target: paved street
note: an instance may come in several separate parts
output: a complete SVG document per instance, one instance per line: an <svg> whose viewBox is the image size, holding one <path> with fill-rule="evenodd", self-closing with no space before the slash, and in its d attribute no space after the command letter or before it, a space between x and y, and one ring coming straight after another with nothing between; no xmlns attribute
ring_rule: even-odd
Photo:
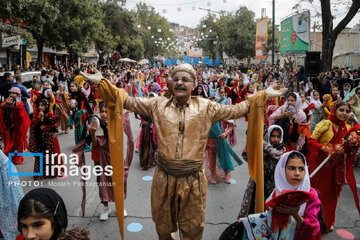
<svg viewBox="0 0 360 240"><path fill-rule="evenodd" d="M79 177L69 177L61 180L57 179L39 182L45 187L49 187L53 188L63 197L67 207L69 219L69 227L78 226L89 230L93 239L102 239L107 240L120 239L115 212L115 204L110 204L112 212L108 221L104 222L100 222L99 217L102 207L98 194L98 186L87 187L87 199L86 214L85 218L80 217L81 213L80 206L82 196L81 187L72 183L79 181ZM235 221L239 210L242 197L249 177L246 163L236 169L232 174L233 184L228 185L226 184L208 185L206 217L206 223L203 240L216 240L227 226ZM139 171L139 155L135 153L130 172L128 182L128 197L125 202L125 207L129 215L125 221L125 239L137 240L144 239L150 240L157 239L154 225L151 218L150 203L150 193L151 181L144 181L143 177L153 175L154 171ZM344 229L354 234L356 239L360 239L360 218L356 210L353 198L348 185L344 186L338 206L335 230ZM245 144L246 137L245 132L247 124L242 119L237 121L238 125L237 129L237 133L239 144L234 150L240 154ZM71 154L71 149L74 145L74 139L73 130L67 135L60 135L59 137L62 153ZM24 165L20 165L17 169L21 172L28 171L32 171L33 165L33 159L27 158ZM134 139L137 138L139 131L139 121L135 119L132 113L131 121ZM128 225L132 223L140 223L143 227L141 231L137 232L131 232L127 230ZM343 239L334 231L322 238L328 240L337 239ZM27 192L35 186L24 186L24 191ZM86 154L88 164L93 164L89 154ZM360 183L359 168L356 171L357 182ZM20 177L25 181L29 180L33 183L32 177ZM96 182L95 176L87 182ZM71 186L59 186L65 183ZM138 226L133 224L131 226Z"/></svg>

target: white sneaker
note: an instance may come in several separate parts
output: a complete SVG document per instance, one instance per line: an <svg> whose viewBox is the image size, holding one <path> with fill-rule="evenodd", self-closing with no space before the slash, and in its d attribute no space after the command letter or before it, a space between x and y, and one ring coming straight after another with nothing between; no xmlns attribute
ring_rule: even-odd
<svg viewBox="0 0 360 240"><path fill-rule="evenodd" d="M104 207L103 211L100 216L100 220L103 221L109 220L108 219L108 217L111 212L110 208L108 207Z"/></svg>
<svg viewBox="0 0 360 240"><path fill-rule="evenodd" d="M124 217L125 219L128 215L126 210L124 208Z"/></svg>

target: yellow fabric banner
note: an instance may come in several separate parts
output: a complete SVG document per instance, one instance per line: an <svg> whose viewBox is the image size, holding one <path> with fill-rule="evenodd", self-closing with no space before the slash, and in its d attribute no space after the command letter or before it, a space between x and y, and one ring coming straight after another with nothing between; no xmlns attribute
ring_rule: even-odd
<svg viewBox="0 0 360 240"><path fill-rule="evenodd" d="M247 133L246 151L248 160L249 173L256 183L255 213L259 213L264 212L264 180L263 157L263 145L264 123L264 111L268 106L269 98L268 94L263 91L258 93L250 96L248 98L250 105L249 117Z"/></svg>
<svg viewBox="0 0 360 240"><path fill-rule="evenodd" d="M124 169L123 146L123 133L122 118L123 104L127 97L127 93L122 89L117 88L113 85L106 79L102 79L98 86L98 90L101 97L107 106L108 132L108 136L110 152L110 157L111 163L113 167L113 173L112 180L114 184L113 189L114 190L115 202L117 212L117 216L120 232L122 239L124 239Z"/></svg>

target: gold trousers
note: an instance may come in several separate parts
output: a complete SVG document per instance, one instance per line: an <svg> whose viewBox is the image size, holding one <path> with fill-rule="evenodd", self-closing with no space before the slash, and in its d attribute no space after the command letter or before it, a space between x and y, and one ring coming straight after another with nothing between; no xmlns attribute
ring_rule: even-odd
<svg viewBox="0 0 360 240"><path fill-rule="evenodd" d="M207 193L207 180L203 169L197 173L186 177L176 177L166 174L158 168L156 168L153 179L151 193L151 204L152 218L155 224L159 240L172 240L171 232L177 232L177 226L179 226L180 238L182 240L201 240L205 224L206 195Z"/></svg>

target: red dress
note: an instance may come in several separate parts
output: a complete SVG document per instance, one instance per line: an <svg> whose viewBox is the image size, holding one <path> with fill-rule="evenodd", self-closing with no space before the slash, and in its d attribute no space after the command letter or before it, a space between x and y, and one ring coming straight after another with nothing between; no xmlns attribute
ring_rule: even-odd
<svg viewBox="0 0 360 240"><path fill-rule="evenodd" d="M49 113L45 114L42 122L37 115L35 115L30 127L30 139L29 150L34 153L43 153L43 176L34 176L34 180L41 180L56 177L63 174L55 170L53 175L51 172L51 167L53 164L51 162L51 155L56 153L60 155L60 147L58 139L56 135L57 124L58 118L54 116L50 111ZM40 157L35 157L34 169L34 173L40 172ZM62 160L55 157L55 165L62 165ZM46 150L48 150L49 158L50 162L46 165ZM46 127L42 130L40 127L42 126ZM50 170L47 175L46 169Z"/></svg>
<svg viewBox="0 0 360 240"><path fill-rule="evenodd" d="M228 97L232 99L232 104L234 104L239 103L243 101L239 95L238 90L238 88L239 82L237 82L233 85L235 86L230 87L226 87L225 90L228 95Z"/></svg>
<svg viewBox="0 0 360 240"><path fill-rule="evenodd" d="M11 107L7 104L2 108L0 108L0 131L2 139L4 143L4 154L8 155L11 152L17 151L18 153L22 153L24 149L28 147L27 142L26 135L27 137L27 131L30 125L30 120L25 110L23 102L19 101L15 106ZM17 163L23 163L23 156L16 156L12 158L12 162Z"/></svg>
<svg viewBox="0 0 360 240"><path fill-rule="evenodd" d="M335 222L335 216L337 203L339 198L342 187L345 183L344 154L333 154L329 161L311 178L311 186L319 191L319 197L322 203L324 211L324 218L327 225L327 232L329 232L331 227ZM321 150L322 145L317 140L310 138L308 141L308 153L306 158L308 162L309 166L309 172L311 173L324 161L327 156L325 152ZM339 126L339 130L336 132L333 126L332 129L334 135L329 144L333 145L340 143L341 139L345 137L347 132L346 126L342 127Z"/></svg>

